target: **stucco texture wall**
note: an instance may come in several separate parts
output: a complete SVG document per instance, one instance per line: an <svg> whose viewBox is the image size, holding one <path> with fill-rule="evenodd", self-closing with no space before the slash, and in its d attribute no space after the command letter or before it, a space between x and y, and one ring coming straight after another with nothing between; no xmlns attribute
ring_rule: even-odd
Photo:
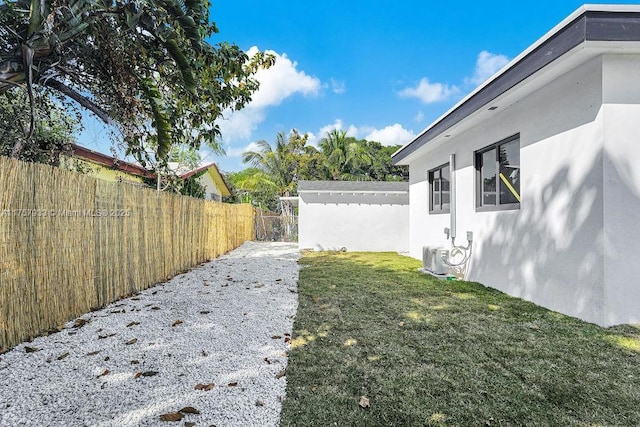
<svg viewBox="0 0 640 427"><path fill-rule="evenodd" d="M640 174L631 166L640 164L640 145L636 143L640 130L640 88L624 88L625 82L638 81L640 69L640 56L597 57L568 72L513 104L498 110L493 117L454 137L444 145L432 147L410 165L411 232L410 255L420 259L423 246L441 245L450 246L442 230L449 225L449 215L429 215L427 207L428 195L427 171L448 161L449 154L454 153L457 161L456 188L458 243L464 244L464 231L474 232L473 254L467 273L467 278L564 313L603 325L640 322L640 265L634 259L640 251ZM522 201L519 210L486 212L476 212L474 151L518 133L520 134L521 182Z"/></svg>
<svg viewBox="0 0 640 427"><path fill-rule="evenodd" d="M300 249L325 250L369 251L384 251L407 252L409 239L409 212L408 197L404 195L356 195L300 194L299 206L298 240Z"/></svg>

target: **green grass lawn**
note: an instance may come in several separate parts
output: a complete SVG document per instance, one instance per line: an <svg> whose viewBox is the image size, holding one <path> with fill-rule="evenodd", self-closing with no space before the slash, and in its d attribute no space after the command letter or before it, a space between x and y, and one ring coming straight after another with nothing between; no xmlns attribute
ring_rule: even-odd
<svg viewBox="0 0 640 427"><path fill-rule="evenodd" d="M419 261L389 253L308 253L300 260L299 301L287 371L287 396L283 406L281 425L318 426L386 426L439 425L462 426L640 426L640 327L626 326L606 329L568 317L474 283L442 281L418 272ZM364 409L358 405L361 395L369 399L370 407Z"/></svg>

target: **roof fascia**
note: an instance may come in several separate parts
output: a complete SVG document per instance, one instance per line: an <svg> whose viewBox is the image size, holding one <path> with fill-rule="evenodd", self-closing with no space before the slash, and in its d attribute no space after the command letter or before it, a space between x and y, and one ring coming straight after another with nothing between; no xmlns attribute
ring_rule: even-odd
<svg viewBox="0 0 640 427"><path fill-rule="evenodd" d="M119 160L115 158L75 144L72 144L72 151L73 155L79 158L111 168L133 175L137 176L150 178L155 176L153 173L142 167L123 160Z"/></svg>

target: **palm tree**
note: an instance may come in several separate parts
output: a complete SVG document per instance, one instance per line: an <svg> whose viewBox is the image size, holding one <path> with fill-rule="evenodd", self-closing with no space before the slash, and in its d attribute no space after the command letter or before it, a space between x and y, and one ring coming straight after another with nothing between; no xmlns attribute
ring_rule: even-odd
<svg viewBox="0 0 640 427"><path fill-rule="evenodd" d="M365 147L352 137L348 137L345 131L335 129L327 133L327 136L320 141L319 145L325 158L324 165L330 175L332 180L343 180L366 179L366 174L362 168L372 164L372 157Z"/></svg>
<svg viewBox="0 0 640 427"><path fill-rule="evenodd" d="M300 135L297 131L293 130L288 137L283 132L277 133L274 147L267 142L263 140L257 142L257 150L243 152L243 161L257 170L246 182L255 184L255 188L247 188L257 190L272 187L278 196L292 196L296 191L302 157L312 151L314 147L306 146L307 135ZM282 213L286 215L292 214L289 204L280 204Z"/></svg>

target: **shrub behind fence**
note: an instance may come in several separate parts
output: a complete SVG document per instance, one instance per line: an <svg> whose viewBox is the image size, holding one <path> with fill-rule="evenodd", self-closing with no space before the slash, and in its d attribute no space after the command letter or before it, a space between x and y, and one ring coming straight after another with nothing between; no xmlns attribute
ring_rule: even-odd
<svg viewBox="0 0 640 427"><path fill-rule="evenodd" d="M193 266L218 256L254 238L254 211L250 205L228 205L163 193L145 188L98 180L79 174L43 165L25 163L0 157L0 349L13 346L28 338L58 327L68 320L127 295L149 287Z"/></svg>

